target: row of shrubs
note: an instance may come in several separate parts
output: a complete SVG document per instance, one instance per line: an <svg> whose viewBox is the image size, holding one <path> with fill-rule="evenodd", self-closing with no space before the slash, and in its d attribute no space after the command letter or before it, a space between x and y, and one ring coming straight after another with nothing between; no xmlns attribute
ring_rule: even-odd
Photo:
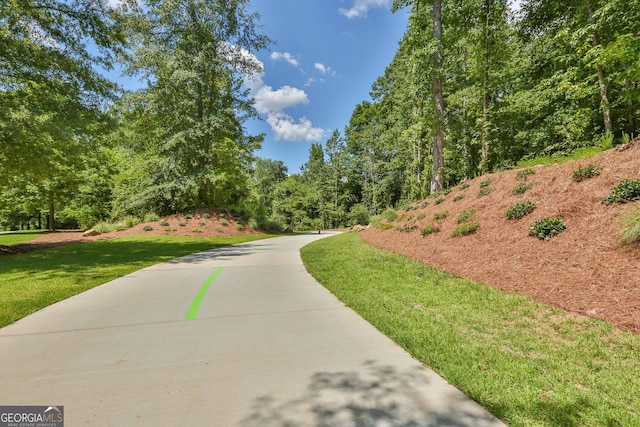
<svg viewBox="0 0 640 427"><path fill-rule="evenodd" d="M640 179L625 179L616 186L603 202L608 205L640 200ZM627 244L640 242L640 206L636 206L620 217L620 239ZM549 239L568 228L562 218L553 216L539 220L529 226L529 235L543 239ZM458 216L457 221L461 225L452 231L451 236L457 237L475 233L480 228L480 224L476 222L469 222L476 212L472 211L464 211ZM510 219L515 220L522 218L532 212L536 207L536 202L527 200L515 204L505 211L505 216ZM600 175L600 167L596 165L589 165L573 171L572 178L576 183ZM409 221L413 220L413 215L404 214L398 218L398 213L390 209L381 214L381 218L387 221L387 225L381 221L375 226L386 229L394 227L389 223L395 221ZM517 172L516 179L523 182L519 183L513 190L513 194L522 194L533 186L533 184L526 184L527 178L535 173L531 168ZM489 187L491 180L487 179L480 183L479 197L488 194L493 191L493 187ZM424 236L440 231L440 224L436 223L426 226L419 231ZM447 210L434 213L434 221L441 221L449 215ZM398 226L397 230L407 232L417 228L417 224ZM406 211L428 206L428 201L422 204L409 206ZM458 201L464 198L464 194L458 194L452 201ZM438 197L434 203L439 204L446 200L442 197ZM465 189L470 186L464 182L459 189ZM417 220L423 219L425 215L419 214Z"/></svg>

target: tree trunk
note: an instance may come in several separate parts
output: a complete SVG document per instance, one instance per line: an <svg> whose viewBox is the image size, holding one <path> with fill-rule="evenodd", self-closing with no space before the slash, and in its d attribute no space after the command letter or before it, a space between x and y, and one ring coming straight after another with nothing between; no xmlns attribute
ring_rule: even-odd
<svg viewBox="0 0 640 427"><path fill-rule="evenodd" d="M601 101L601 106L603 113L604 128L606 133L612 133L612 127L610 113L610 106L607 93L608 89L605 79L605 75L603 67L597 64L596 69L599 82ZM591 25L595 25L595 20L593 16L593 8L591 2L587 2L587 6ZM593 42L595 48L601 44L598 31L594 29L593 36Z"/></svg>
<svg viewBox="0 0 640 427"><path fill-rule="evenodd" d="M419 200L424 198L423 190L422 175L423 166L422 153L423 140L421 126L415 132L413 139L413 163L417 189L410 189L410 198L413 200L414 195ZM412 89L412 111L414 123L421 123L423 118L423 104L420 100L418 85L416 81L417 71L417 61L414 61L412 67L412 80L411 85ZM418 15L421 13L420 6L420 2L415 2L415 14ZM412 49L412 56L417 56L414 44Z"/></svg>
<svg viewBox="0 0 640 427"><path fill-rule="evenodd" d="M631 139L633 139L636 131L637 130L636 111L635 105L632 97L629 97L627 103L627 112L628 118L629 132ZM632 86L631 80L627 77L625 80L625 84L627 92L631 92Z"/></svg>
<svg viewBox="0 0 640 427"><path fill-rule="evenodd" d="M484 1L485 14L484 37L483 68L483 98L482 135L481 174L484 174L488 172L489 143L489 127L488 120L489 98L489 25L491 5L489 0Z"/></svg>
<svg viewBox="0 0 640 427"><path fill-rule="evenodd" d="M443 155L445 134L444 136L444 107L442 77L442 15L441 0L434 0L432 17L433 19L433 35L438 45L433 57L433 65L434 69L433 80L434 120L435 130L433 146L433 167L431 185L430 189L432 194L441 191L444 186L444 162Z"/></svg>
<svg viewBox="0 0 640 427"><path fill-rule="evenodd" d="M49 231L55 231L55 210L54 195L53 191L50 191L49 194L48 206L49 210L49 221L48 227Z"/></svg>

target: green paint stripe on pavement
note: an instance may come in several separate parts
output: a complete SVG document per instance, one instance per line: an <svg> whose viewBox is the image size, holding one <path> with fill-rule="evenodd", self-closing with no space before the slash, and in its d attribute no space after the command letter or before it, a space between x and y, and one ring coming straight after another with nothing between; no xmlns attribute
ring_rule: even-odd
<svg viewBox="0 0 640 427"><path fill-rule="evenodd" d="M223 267L219 267L206 281L199 290L192 302L191 306L189 308L185 317L185 320L193 320L197 318L200 307L209 288L217 276L223 269Z"/></svg>

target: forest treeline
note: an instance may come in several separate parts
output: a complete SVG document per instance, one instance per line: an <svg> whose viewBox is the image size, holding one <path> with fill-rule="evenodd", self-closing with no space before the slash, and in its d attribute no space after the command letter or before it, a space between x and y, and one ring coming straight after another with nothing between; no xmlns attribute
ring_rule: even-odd
<svg viewBox="0 0 640 427"><path fill-rule="evenodd" d="M382 210L418 200L484 173L513 167L523 160L543 156L561 156L586 147L606 148L637 136L640 93L640 0L523 0L516 12L506 0L394 0L393 9L409 9L407 28L392 62L372 85L371 98L356 105L346 128L335 131L324 144L312 144L307 163L298 171L288 171L281 161L254 157L264 137L248 135L243 124L256 113L243 83L244 76L261 71L253 53L269 47L270 39L259 31L259 16L252 13L248 0L154 0L122 2L116 9L99 0L33 0L0 4L0 192L2 224L7 228L34 221L40 211L62 224L85 227L104 219L155 212L160 215L205 207L226 206L244 210L261 222L272 221L299 229L363 224ZM144 89L125 93L96 70L116 65L147 83Z"/></svg>

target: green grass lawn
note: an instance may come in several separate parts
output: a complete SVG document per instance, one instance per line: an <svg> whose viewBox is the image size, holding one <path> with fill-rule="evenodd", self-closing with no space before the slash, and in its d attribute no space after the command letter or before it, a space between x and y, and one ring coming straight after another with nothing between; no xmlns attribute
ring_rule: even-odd
<svg viewBox="0 0 640 427"><path fill-rule="evenodd" d="M37 238L48 233L42 230L25 230L23 231L19 231L7 233L0 233L0 245L9 246L15 244L26 242Z"/></svg>
<svg viewBox="0 0 640 427"><path fill-rule="evenodd" d="M302 257L307 269L317 280L374 326L510 426L640 426L640 336L622 331L602 321L577 316L518 295L511 295L483 285L442 273L400 255L383 252L364 243L357 234L344 234L317 241L303 248Z"/></svg>
<svg viewBox="0 0 640 427"><path fill-rule="evenodd" d="M273 235L254 234L229 237L217 237L211 238L171 236L139 236L77 244L39 250L30 253L0 257L0 327L5 326L19 319L51 304L142 268L184 255L223 246L272 237Z"/></svg>

